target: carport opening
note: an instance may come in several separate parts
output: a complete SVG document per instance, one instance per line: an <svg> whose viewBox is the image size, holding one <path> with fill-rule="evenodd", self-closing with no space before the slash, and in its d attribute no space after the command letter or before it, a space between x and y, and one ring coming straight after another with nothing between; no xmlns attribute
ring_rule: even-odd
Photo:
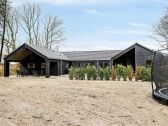
<svg viewBox="0 0 168 126"><path fill-rule="evenodd" d="M135 48L132 49L124 54L120 56L113 60L113 63L114 65L121 64L125 66L130 65L134 68L135 71Z"/></svg>
<svg viewBox="0 0 168 126"><path fill-rule="evenodd" d="M9 69L11 61L12 62L17 62L19 64L19 68L17 72L16 72L18 76L25 76L32 75L39 76L37 75L41 76L45 75L45 67L46 67L45 63L45 59L42 57L36 54L36 53L25 47L23 47L19 49L7 57L4 61L5 61L4 66L4 76L9 76L10 74Z"/></svg>
<svg viewBox="0 0 168 126"><path fill-rule="evenodd" d="M20 63L18 62L13 62L9 63L9 75L17 75L17 72L20 71Z"/></svg>

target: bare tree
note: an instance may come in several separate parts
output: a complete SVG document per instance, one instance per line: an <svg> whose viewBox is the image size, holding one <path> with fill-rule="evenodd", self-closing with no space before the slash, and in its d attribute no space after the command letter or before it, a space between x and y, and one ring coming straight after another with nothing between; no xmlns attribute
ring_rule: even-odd
<svg viewBox="0 0 168 126"><path fill-rule="evenodd" d="M0 24L1 32L0 30L1 34L0 32L1 40L0 46L1 44L0 51L0 63L1 61L4 47L5 37L6 24L7 12L8 14L7 0L1 0L0 5Z"/></svg>
<svg viewBox="0 0 168 126"><path fill-rule="evenodd" d="M9 14L7 19L6 34L5 46L8 54L11 52L9 51L12 51L16 49L16 45L17 37L19 29L19 20L18 13L16 9L12 9L14 10L11 10Z"/></svg>
<svg viewBox="0 0 168 126"><path fill-rule="evenodd" d="M43 22L44 28L44 38L43 43L44 41L43 45L48 48L51 49L58 49L58 48L60 44L64 39L63 34L64 30L63 25L63 21L60 19L58 17L49 15L49 16L46 17Z"/></svg>
<svg viewBox="0 0 168 126"><path fill-rule="evenodd" d="M21 25L23 29L28 36L28 40L30 44L40 45L39 44L39 26L40 16L41 10L39 6L40 5L34 4L36 3L30 4L31 3L27 3L23 5L20 12L20 17L22 21Z"/></svg>
<svg viewBox="0 0 168 126"><path fill-rule="evenodd" d="M154 27L153 33L155 33L151 36L149 36L159 42L162 48L167 49L168 49L168 7L164 14L162 18L160 19L159 23L155 26Z"/></svg>

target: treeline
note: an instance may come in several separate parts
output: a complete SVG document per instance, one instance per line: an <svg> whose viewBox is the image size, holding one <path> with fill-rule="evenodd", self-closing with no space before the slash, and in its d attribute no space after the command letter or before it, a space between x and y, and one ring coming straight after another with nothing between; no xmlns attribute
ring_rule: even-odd
<svg viewBox="0 0 168 126"><path fill-rule="evenodd" d="M134 78L136 82L137 81L141 80L142 81L151 81L151 68L147 68L143 66L136 66L135 71L131 65L127 65L127 67L123 65L119 64L117 65L111 69L109 68L111 67L101 68L103 67L95 68L97 67L93 65L89 65L86 67L71 67L69 70L69 79L72 80L74 79L79 80L111 80L115 81L118 80L118 81L122 80L127 81L127 80L132 81Z"/></svg>
<svg viewBox="0 0 168 126"><path fill-rule="evenodd" d="M52 49L58 50L60 44L64 39L64 34L63 36L64 31L63 20L54 15L48 14L44 14L41 7L36 3L25 3L20 6L14 7L12 6L12 2L9 0L1 0L0 3L0 41L1 39L0 46L0 60L1 58L3 53L7 54L16 49L16 47L20 45L22 43L26 42L30 44L33 44L37 46L42 46L47 48Z"/></svg>

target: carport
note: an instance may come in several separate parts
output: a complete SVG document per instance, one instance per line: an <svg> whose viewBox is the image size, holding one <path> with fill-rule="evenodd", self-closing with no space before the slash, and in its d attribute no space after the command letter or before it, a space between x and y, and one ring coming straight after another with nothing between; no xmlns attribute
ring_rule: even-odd
<svg viewBox="0 0 168 126"><path fill-rule="evenodd" d="M115 56L112 58L112 64L114 65L121 64L125 66L130 65L135 69L135 47L134 46L129 48L128 48Z"/></svg>
<svg viewBox="0 0 168 126"><path fill-rule="evenodd" d="M60 56L61 55L57 54L53 51L42 47L38 47L34 46L24 43L23 45L18 48L13 52L4 58L4 76L7 77L9 76L9 70L10 62L19 62L20 66L20 71L19 71L21 75L35 75L44 76L47 78L51 76L49 75L55 75L53 76L59 75L59 64L60 60L58 56Z"/></svg>

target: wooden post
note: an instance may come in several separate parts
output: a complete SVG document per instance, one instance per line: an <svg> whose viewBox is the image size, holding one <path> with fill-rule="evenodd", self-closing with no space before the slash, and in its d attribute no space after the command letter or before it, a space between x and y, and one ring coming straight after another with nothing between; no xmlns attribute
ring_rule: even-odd
<svg viewBox="0 0 168 126"><path fill-rule="evenodd" d="M48 78L50 77L50 61L46 60L46 66L45 70L46 68L45 73L45 77Z"/></svg>
<svg viewBox="0 0 168 126"><path fill-rule="evenodd" d="M4 77L8 77L9 75L9 61L5 60L4 61Z"/></svg>
<svg viewBox="0 0 168 126"><path fill-rule="evenodd" d="M110 62L110 68L114 67L113 66L113 59L111 59Z"/></svg>
<svg viewBox="0 0 168 126"><path fill-rule="evenodd" d="M99 69L99 61L97 59L97 72Z"/></svg>

